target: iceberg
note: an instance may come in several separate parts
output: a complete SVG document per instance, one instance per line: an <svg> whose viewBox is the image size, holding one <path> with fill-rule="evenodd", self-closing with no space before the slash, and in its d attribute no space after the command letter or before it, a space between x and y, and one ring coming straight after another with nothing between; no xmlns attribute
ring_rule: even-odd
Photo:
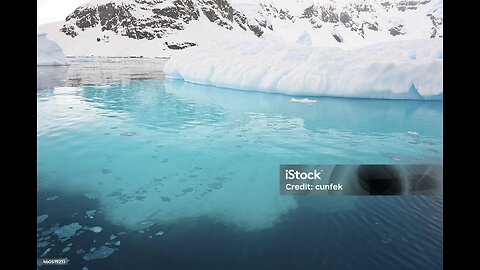
<svg viewBox="0 0 480 270"><path fill-rule="evenodd" d="M49 66L68 65L67 60L61 47L56 43L46 37L46 33L38 33L37 36L37 66Z"/></svg>
<svg viewBox="0 0 480 270"><path fill-rule="evenodd" d="M443 99L443 41L438 39L427 39L423 40L410 40L381 43L352 50L328 47L315 47L264 40L246 40L236 41L232 40L216 41L187 49L173 56L164 66L164 72L168 78L184 80L188 82L227 88L274 93L279 93L296 96L324 96L362 98L439 100Z"/></svg>

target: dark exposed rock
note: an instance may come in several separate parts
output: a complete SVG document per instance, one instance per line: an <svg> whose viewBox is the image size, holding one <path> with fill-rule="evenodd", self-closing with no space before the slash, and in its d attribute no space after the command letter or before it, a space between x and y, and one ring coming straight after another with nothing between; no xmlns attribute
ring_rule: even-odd
<svg viewBox="0 0 480 270"><path fill-rule="evenodd" d="M403 27L403 25L397 25L397 26L390 28L389 31L392 36L400 35L404 35L405 33L401 31Z"/></svg>
<svg viewBox="0 0 480 270"><path fill-rule="evenodd" d="M317 17L318 15L318 11L315 7L314 5L307 7L304 11L301 17L302 18L308 18Z"/></svg>
<svg viewBox="0 0 480 270"><path fill-rule="evenodd" d="M337 42L342 43L343 41L343 39L341 38L342 37L336 34L332 34L335 39Z"/></svg>
<svg viewBox="0 0 480 270"><path fill-rule="evenodd" d="M368 29L375 31L378 31L378 23L376 22L374 23L366 23Z"/></svg>
<svg viewBox="0 0 480 270"><path fill-rule="evenodd" d="M261 37L263 33L263 32L259 26L255 25L248 25L250 29L251 30L255 33L254 34L258 36L259 37Z"/></svg>
<svg viewBox="0 0 480 270"><path fill-rule="evenodd" d="M71 36L73 38L79 35L78 34L74 29L76 29L72 26L69 26L63 25L61 29L59 30L69 36Z"/></svg>
<svg viewBox="0 0 480 270"><path fill-rule="evenodd" d="M351 20L351 18L347 12L342 12L340 15L340 20L343 24L348 25L350 24Z"/></svg>
<svg viewBox="0 0 480 270"><path fill-rule="evenodd" d="M178 9L174 7L165 7L167 8L159 9L152 9L153 13L164 16L176 19L180 18L179 17Z"/></svg>
<svg viewBox="0 0 480 270"><path fill-rule="evenodd" d="M166 44L169 49L177 50L181 50L190 47L196 46L198 44L191 42L175 43L171 43L165 42L165 46Z"/></svg>

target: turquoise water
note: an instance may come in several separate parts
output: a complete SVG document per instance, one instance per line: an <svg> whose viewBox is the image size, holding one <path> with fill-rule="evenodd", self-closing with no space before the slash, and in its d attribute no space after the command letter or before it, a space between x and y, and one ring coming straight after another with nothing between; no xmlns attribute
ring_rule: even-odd
<svg viewBox="0 0 480 270"><path fill-rule="evenodd" d="M306 223L315 224L325 222L324 226L340 229L345 226L345 243L337 241L330 248L342 250L349 241L355 246L381 252L388 246L401 245L394 248L406 262L401 264L402 259L379 259L358 268L359 262L352 258L350 266L344 259L324 259L327 269L396 269L414 269L424 264L423 270L441 268L442 220L443 197L358 198L354 196L310 198L278 195L279 164L354 164L365 163L408 164L443 163L442 119L442 101L402 101L363 99L317 98L318 102L311 104L292 103L289 96L240 91L191 84L176 80L142 79L98 85L85 85L39 88L37 92L37 175L39 195L38 215L51 214L44 223L39 223L42 231L52 227L78 222L82 226L91 221L75 204L80 200L95 201L95 211L101 213L103 228L117 227L128 234L136 234L155 237L152 226L168 235L171 228L184 228L183 236L205 218L223 230L232 230L253 243L273 231L290 226L296 230L301 226L307 228L304 218L312 219ZM372 231L371 245L352 236L350 241L347 227L356 223ZM271 269L263 264L252 264L252 256L259 255L246 252L238 262L238 269L245 268ZM40 234L39 241L49 243L39 248L39 257L50 244L57 243L50 254L65 255L53 236L45 241ZM48 223L56 213L56 207L67 208L68 219L57 216L54 223ZM119 255L127 244L121 244L106 260L122 261ZM225 269L220 259L211 257L213 264L204 264L209 269ZM182 251L195 257L201 248L195 245ZM72 236L65 244L93 232L83 228L85 234ZM219 247L235 241L227 237L225 241L215 238ZM179 267L170 261L170 269L190 269L185 265ZM317 242L332 243L327 233ZM92 261L78 259L78 263L89 263L89 269L95 269ZM373 230L380 222L387 226L379 231ZM383 204L385 208L371 209L372 204ZM79 256L72 247L68 257ZM68 201L55 205L62 198L76 198ZM296 266L310 267L308 260ZM402 220L393 223L395 212ZM296 243L292 238L282 244ZM411 216L404 209L413 208ZM158 263L153 255L150 264ZM413 229L412 220L420 227ZM396 256L381 253L380 257ZM405 222L406 226L398 227L400 222Z"/></svg>

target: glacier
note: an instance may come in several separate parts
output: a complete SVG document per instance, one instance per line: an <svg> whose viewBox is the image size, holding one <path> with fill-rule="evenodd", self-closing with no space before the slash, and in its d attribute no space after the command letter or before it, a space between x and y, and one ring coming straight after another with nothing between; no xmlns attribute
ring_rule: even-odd
<svg viewBox="0 0 480 270"><path fill-rule="evenodd" d="M231 40L213 41L202 46L187 49L173 56L165 65L163 70L168 78L181 79L189 82L226 88L301 96L322 96L361 98L443 100L443 41L438 39L428 39L385 42L350 50L330 47L315 47L264 40L246 40Z"/></svg>
<svg viewBox="0 0 480 270"><path fill-rule="evenodd" d="M65 65L69 65L62 49L58 44L51 40L46 37L46 33L37 33L37 66Z"/></svg>

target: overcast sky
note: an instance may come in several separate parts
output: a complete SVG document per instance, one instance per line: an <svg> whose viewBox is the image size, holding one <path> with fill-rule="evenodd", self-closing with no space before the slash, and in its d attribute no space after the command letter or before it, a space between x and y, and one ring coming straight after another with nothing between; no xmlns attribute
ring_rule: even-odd
<svg viewBox="0 0 480 270"><path fill-rule="evenodd" d="M75 10L75 8L85 3L89 2L89 0L37 0L37 25L62 20L64 20L66 16Z"/></svg>

